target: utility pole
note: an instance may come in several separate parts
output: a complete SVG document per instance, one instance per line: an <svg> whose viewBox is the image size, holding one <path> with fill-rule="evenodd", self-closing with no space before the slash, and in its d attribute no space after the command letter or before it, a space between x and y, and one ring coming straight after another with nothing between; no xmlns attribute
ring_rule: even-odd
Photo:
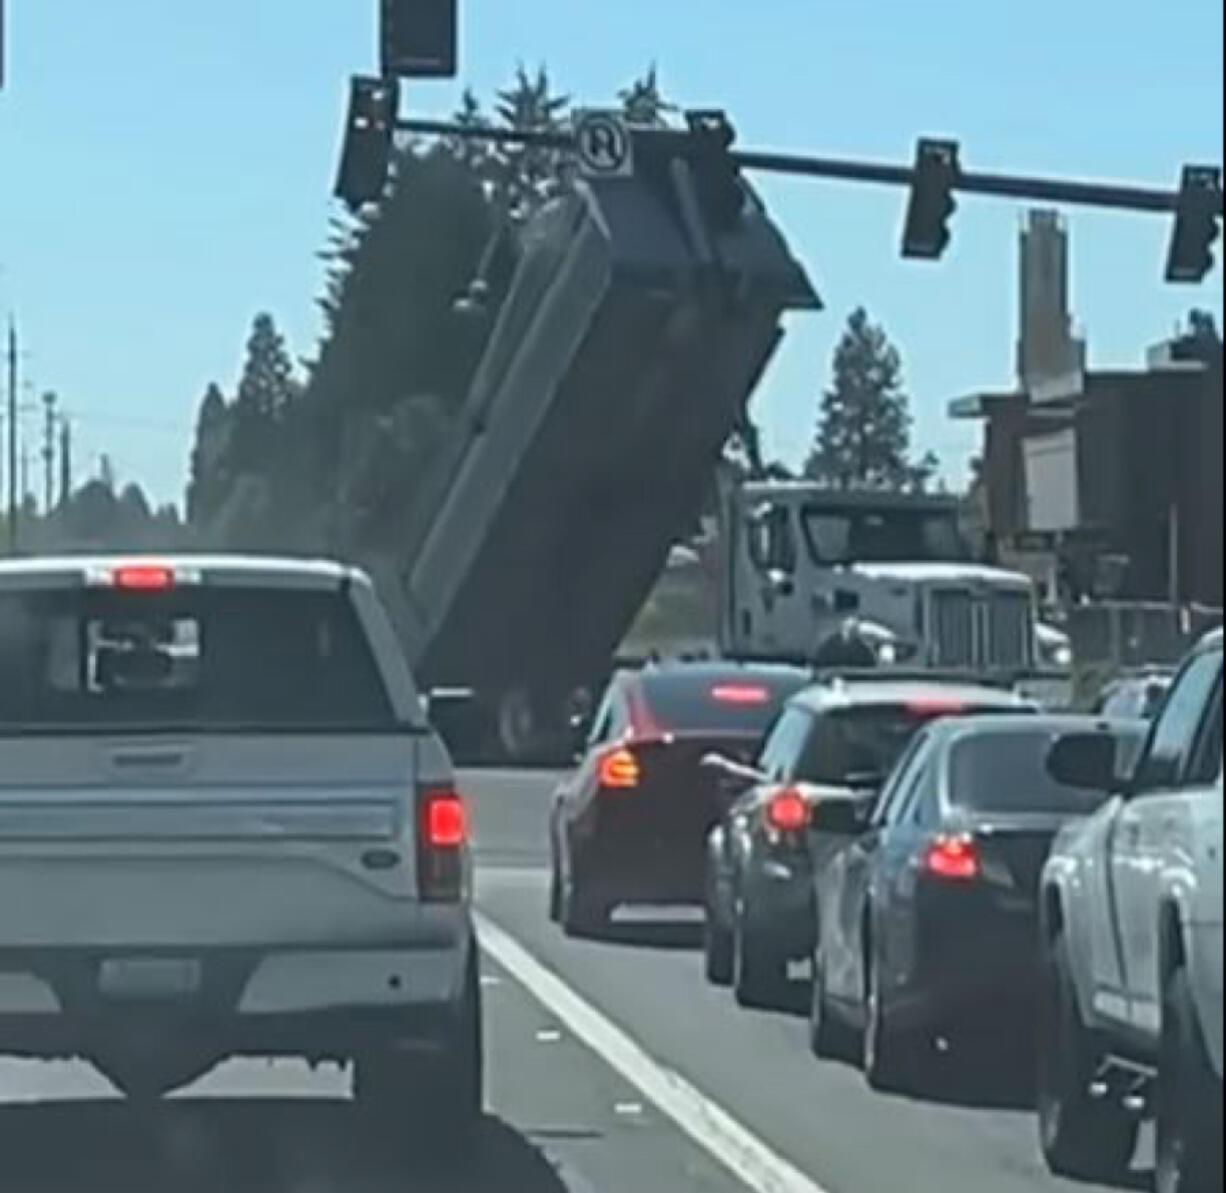
<svg viewBox="0 0 1226 1193"><path fill-rule="evenodd" d="M55 447L57 418L56 411L57 395L53 392L45 392L42 398L45 412L44 421L44 442L42 452L44 468L44 514L49 516L54 509Z"/></svg>
<svg viewBox="0 0 1226 1193"><path fill-rule="evenodd" d="M71 499L73 483L72 434L72 427L68 418L65 414L60 420L60 454L59 458L60 474L60 508L65 508Z"/></svg>
<svg viewBox="0 0 1226 1193"><path fill-rule="evenodd" d="M8 352L7 356L8 370L8 466L9 554L16 556L19 547L18 512L18 487L19 427L18 404L18 337L14 318L10 315L8 333Z"/></svg>

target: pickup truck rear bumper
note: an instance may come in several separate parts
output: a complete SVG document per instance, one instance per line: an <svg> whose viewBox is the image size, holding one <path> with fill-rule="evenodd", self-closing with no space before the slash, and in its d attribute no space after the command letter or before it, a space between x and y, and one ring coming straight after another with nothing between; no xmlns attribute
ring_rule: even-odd
<svg viewBox="0 0 1226 1193"><path fill-rule="evenodd" d="M336 949L161 951L53 952L35 955L0 952L0 1054L34 1057L90 1055L104 1041L128 1039L190 1039L193 1046L226 1055L346 1057L393 1036L407 1040L434 1035L440 1020L461 997L469 952L475 945L466 914L458 911L452 940L407 945Z"/></svg>

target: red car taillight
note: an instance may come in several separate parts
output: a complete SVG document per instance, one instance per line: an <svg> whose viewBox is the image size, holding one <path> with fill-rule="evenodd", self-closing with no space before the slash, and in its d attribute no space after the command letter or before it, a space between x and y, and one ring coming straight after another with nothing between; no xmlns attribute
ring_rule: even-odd
<svg viewBox="0 0 1226 1193"><path fill-rule="evenodd" d="M630 749L623 746L612 749L601 756L597 768L597 777L600 787L604 789L627 790L638 786L641 776L641 769L638 760Z"/></svg>
<svg viewBox="0 0 1226 1193"><path fill-rule="evenodd" d="M971 837L961 835L955 836L943 835L936 838L928 848L924 858L924 869L927 874L943 880L964 882L977 880L981 873L981 858L977 844Z"/></svg>
<svg viewBox="0 0 1226 1193"><path fill-rule="evenodd" d="M452 788L427 788L419 790L417 800L417 870L419 893L424 902L456 902L463 896L470 828L467 807L462 797Z"/></svg>

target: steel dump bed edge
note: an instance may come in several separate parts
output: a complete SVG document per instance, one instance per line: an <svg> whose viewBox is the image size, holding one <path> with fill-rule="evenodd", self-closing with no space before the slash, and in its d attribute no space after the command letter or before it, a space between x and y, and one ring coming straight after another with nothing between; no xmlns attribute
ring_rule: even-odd
<svg viewBox="0 0 1226 1193"><path fill-rule="evenodd" d="M820 306L816 293L757 199L747 188L745 214L732 230L722 231L685 195L668 163L646 161L633 178L585 183L538 215L524 235L524 251L475 376L460 427L439 460L391 558L367 561L396 617L415 673L428 684L496 688L521 683L551 693L607 664L661 570L671 544L693 524L716 460L782 335L780 320L787 310Z"/></svg>

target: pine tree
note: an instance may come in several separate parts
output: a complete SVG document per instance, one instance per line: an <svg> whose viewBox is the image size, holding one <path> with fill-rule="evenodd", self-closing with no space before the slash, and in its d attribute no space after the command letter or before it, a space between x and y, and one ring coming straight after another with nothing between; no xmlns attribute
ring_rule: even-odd
<svg viewBox="0 0 1226 1193"><path fill-rule="evenodd" d="M863 307L853 311L834 355L832 384L823 397L815 441L806 469L807 475L839 489L923 490L936 472L937 461L930 452L917 463L910 458L912 420L903 379L901 356L881 326L872 323Z"/></svg>
<svg viewBox="0 0 1226 1193"><path fill-rule="evenodd" d="M230 479L228 454L231 425L230 412L220 388L214 383L209 385L200 405L190 466L190 475L186 499L187 520L194 527L206 527L216 514L225 496Z"/></svg>
<svg viewBox="0 0 1226 1193"><path fill-rule="evenodd" d="M506 209L513 215L521 219L562 188L561 176L566 156L562 151L534 146L510 146L500 150L498 173ZM497 93L496 114L498 123L507 128L528 132L557 133L564 129L570 104L570 97L554 94L547 69L541 65L533 77L521 65L517 70L514 86Z"/></svg>
<svg viewBox="0 0 1226 1193"><path fill-rule="evenodd" d="M475 138L456 135L445 139L443 143L448 151L479 178L486 181L492 177L495 161L491 142ZM490 128L491 122L475 93L469 88L463 92L459 109L453 114L452 121L463 130L472 131Z"/></svg>
<svg viewBox="0 0 1226 1193"><path fill-rule="evenodd" d="M645 74L620 91L618 99L627 120L633 124L658 127L668 125L668 116L678 111L677 106L667 101L661 92L657 66L653 63Z"/></svg>
<svg viewBox="0 0 1226 1193"><path fill-rule="evenodd" d="M278 431L297 392L291 357L271 315L260 312L253 321L244 368L237 389L232 413L234 421L232 447L233 464L236 472L257 471L266 466L277 443Z"/></svg>

